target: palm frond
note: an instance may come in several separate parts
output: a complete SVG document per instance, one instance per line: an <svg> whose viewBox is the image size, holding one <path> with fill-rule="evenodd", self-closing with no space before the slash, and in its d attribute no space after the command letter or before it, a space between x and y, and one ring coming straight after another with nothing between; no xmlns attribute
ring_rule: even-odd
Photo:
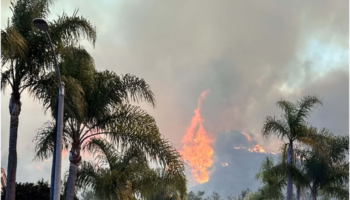
<svg viewBox="0 0 350 200"><path fill-rule="evenodd" d="M335 186L330 186L322 188L322 193L329 194L331 196L340 200L345 200L349 199L349 190L347 186L341 186L343 187Z"/></svg>
<svg viewBox="0 0 350 200"><path fill-rule="evenodd" d="M119 159L119 155L116 152L116 150L113 145L108 142L104 139L96 139L94 138L88 142L84 147L83 149L88 151L93 154L96 158L96 161L103 164L107 163L111 169L114 163Z"/></svg>
<svg viewBox="0 0 350 200"><path fill-rule="evenodd" d="M288 125L285 121L278 119L277 119L274 117L268 116L265 121L262 129L262 133L264 137L267 137L272 134L276 134L279 138L284 139L282 138L288 137L288 135L290 131Z"/></svg>
<svg viewBox="0 0 350 200"><path fill-rule="evenodd" d="M325 145L330 135L330 133L327 129L323 128L319 131L314 127L305 125L301 125L299 129L299 133L300 135L297 139L296 137L297 142L310 146L312 148L321 155L325 157L329 157L329 152L326 150Z"/></svg>
<svg viewBox="0 0 350 200"><path fill-rule="evenodd" d="M149 86L144 79L139 78L133 75L127 74L121 76L122 83L123 87L124 90L128 92L128 96L126 98L127 101L133 100L131 101L140 102L138 101L143 100L151 104L154 108L155 104L155 99L154 95Z"/></svg>
<svg viewBox="0 0 350 200"><path fill-rule="evenodd" d="M29 87L29 92L30 96L42 102L45 109L45 111L50 110L53 117L56 118L58 109L58 88L59 88L57 79L56 74L52 72L46 75L42 75L42 76L37 78L39 79ZM86 109L86 103L84 99L84 92L80 84L77 80L72 77L68 76L61 76L62 80L65 84L65 100L64 113L66 117L69 116L74 117L81 120L85 113Z"/></svg>
<svg viewBox="0 0 350 200"><path fill-rule="evenodd" d="M165 166L171 166L177 164L172 161L176 162L179 155L178 151L174 149L170 143L166 140L162 139L159 130L153 117L143 110L137 106L127 105L122 105L115 109L114 115L111 121L107 125L106 129L109 133L107 136L121 148L123 148L127 145L134 146L139 148L147 154L149 155L152 160L159 161Z"/></svg>
<svg viewBox="0 0 350 200"><path fill-rule="evenodd" d="M65 46L61 52L59 52L61 57L61 61L59 65L61 74L65 76L69 76L74 78L79 81L80 85L86 90L88 90L93 86L94 82L94 74L96 71L95 67L94 60L91 56L83 47L70 45L71 46Z"/></svg>
<svg viewBox="0 0 350 200"><path fill-rule="evenodd" d="M80 167L77 172L76 187L79 188L83 189L88 188L94 188L96 185L96 181L99 177L99 175L97 171L96 171L98 168L99 167L89 162L83 161L80 166Z"/></svg>
<svg viewBox="0 0 350 200"><path fill-rule="evenodd" d="M10 79L11 77L11 70L10 69L3 71L1 74L1 89L4 93L5 91L6 87L9 83L10 84L12 88L13 86L13 85Z"/></svg>
<svg viewBox="0 0 350 200"><path fill-rule="evenodd" d="M56 138L57 130L56 122L54 121L48 121L39 129L33 141L36 145L35 150L35 155L34 160L42 160L46 159L51 156L54 151L54 146ZM68 150L69 139L69 135L67 134L67 130L64 128L62 139L63 148Z"/></svg>
<svg viewBox="0 0 350 200"><path fill-rule="evenodd" d="M51 36L53 41L62 42L67 42L64 44L57 44L58 46L62 46L74 44L78 43L79 40L82 35L84 37L95 46L96 38L96 27L93 26L90 21L83 17L79 17L75 14L77 14L77 10L75 10L72 16L68 16L65 12L57 19L50 23L50 28L49 32Z"/></svg>
<svg viewBox="0 0 350 200"><path fill-rule="evenodd" d="M1 52L2 66L10 60L19 59L24 59L28 50L27 42L22 36L19 31L17 27L12 25L8 22L8 24L6 28L1 30Z"/></svg>
<svg viewBox="0 0 350 200"><path fill-rule="evenodd" d="M306 95L308 96L304 96L300 101L297 101L298 110L296 115L295 124L298 124L305 123L305 119L309 116L313 108L315 108L318 104L322 105L322 101L316 96Z"/></svg>

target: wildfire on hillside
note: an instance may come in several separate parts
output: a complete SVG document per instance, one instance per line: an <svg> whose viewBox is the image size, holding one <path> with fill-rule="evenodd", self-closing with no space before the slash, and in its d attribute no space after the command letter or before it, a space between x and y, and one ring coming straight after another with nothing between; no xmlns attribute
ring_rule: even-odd
<svg viewBox="0 0 350 200"><path fill-rule="evenodd" d="M194 112L195 115L192 118L190 126L187 128L186 133L182 139L183 147L183 151L179 151L183 157L184 161L189 164L193 178L196 182L201 183L206 183L209 179L209 173L208 169L213 163L212 157L213 153L213 150L210 145L210 139L207 134L203 126L204 120L201 118L200 111L202 101L210 90L207 90L202 93L199 98L196 110Z"/></svg>
<svg viewBox="0 0 350 200"><path fill-rule="evenodd" d="M258 144L256 145L251 149L248 150L251 152L266 153L266 151Z"/></svg>

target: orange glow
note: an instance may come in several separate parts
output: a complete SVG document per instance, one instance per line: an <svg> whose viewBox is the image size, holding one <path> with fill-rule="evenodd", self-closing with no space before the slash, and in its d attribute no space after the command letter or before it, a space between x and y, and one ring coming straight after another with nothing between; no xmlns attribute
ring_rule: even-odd
<svg viewBox="0 0 350 200"><path fill-rule="evenodd" d="M247 134L243 132L241 132L247 139L250 143L251 140L251 137Z"/></svg>
<svg viewBox="0 0 350 200"><path fill-rule="evenodd" d="M251 149L248 150L251 152L266 153L266 151L258 144L256 145Z"/></svg>
<svg viewBox="0 0 350 200"><path fill-rule="evenodd" d="M68 152L66 149L62 149L62 159L65 157Z"/></svg>
<svg viewBox="0 0 350 200"><path fill-rule="evenodd" d="M190 165L193 178L196 182L201 183L206 183L209 179L209 173L208 168L212 165L213 161L212 160L213 150L210 145L210 140L203 126L204 120L201 118L200 111L202 101L205 97L209 91L209 89L203 92L200 96L198 100L197 108L194 112L195 115L193 117L190 125L187 129L185 134L182 140L183 145L183 151L179 151L183 157L184 161Z"/></svg>

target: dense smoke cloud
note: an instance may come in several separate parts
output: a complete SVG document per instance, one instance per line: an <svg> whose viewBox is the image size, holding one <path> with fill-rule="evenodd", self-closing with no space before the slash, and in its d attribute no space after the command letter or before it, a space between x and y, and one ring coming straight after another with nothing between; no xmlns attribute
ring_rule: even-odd
<svg viewBox="0 0 350 200"><path fill-rule="evenodd" d="M273 137L266 139L262 137L261 130L264 119L269 115L279 116L280 112L275 103L281 99L295 101L307 94L318 94L324 101L324 106L317 108L310 118L310 122L318 127L326 127L338 135L349 134L349 64L348 60L349 32L349 2L341 0L288 1L284 0L252 1L239 1L227 0L217 1L203 0L155 1L111 0L94 1L78 0L61 0L56 3L49 20L56 19L64 10L70 15L79 7L79 14L85 16L97 27L98 35L95 49L86 42L82 42L94 58L99 70L112 70L119 74L130 73L143 78L149 83L156 96L157 104L155 110L144 104L139 104L155 117L163 135L171 141L178 149L182 148L181 140L189 125L200 94L209 87L211 92L203 103L201 112L205 129L216 142L220 142L220 133L232 130L251 134L252 138L266 151L277 151L281 142ZM23 104L20 120L18 143L19 158L17 180L22 181L33 181L43 177L49 180L50 162L43 163L40 171L35 168L41 163L31 162L34 155L34 144L31 143L36 129L41 127L50 115L44 116L42 108L24 93L22 100ZM227 177L221 181L237 181L243 173L252 178L264 154L252 153L233 149L226 153L214 148L215 158L228 158L214 163L212 176L220 172L214 169L220 167L231 172L233 177ZM10 93L8 89L2 97L1 154L1 166L7 168L9 123L8 102ZM2 29L11 15L8 1L2 1ZM246 154L255 157L240 164L230 161ZM218 191L219 186L213 177L206 185ZM242 186L256 187L256 181L250 179ZM250 163L256 167L250 171L239 171ZM244 141L244 135L238 134L232 142ZM228 162L228 167L222 167L221 162ZM68 169L68 160L62 164Z"/></svg>

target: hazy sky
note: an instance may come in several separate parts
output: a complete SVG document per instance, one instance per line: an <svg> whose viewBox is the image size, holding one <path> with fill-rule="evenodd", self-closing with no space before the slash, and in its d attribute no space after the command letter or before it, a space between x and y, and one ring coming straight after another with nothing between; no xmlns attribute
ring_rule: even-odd
<svg viewBox="0 0 350 200"><path fill-rule="evenodd" d="M49 20L55 19L64 11L72 16L74 9L80 8L78 14L88 18L97 28L97 39L95 49L85 41L81 43L93 55L98 70L112 70L119 74L130 73L143 78L149 83L156 96L157 104L155 109L144 104L140 105L154 116L163 135L171 141L178 149L182 148L181 140L197 106L197 99L204 90L211 89L202 104L201 113L206 131L213 138L214 162L207 189L215 189L219 185L213 183L234 184L242 182L239 178L245 169L248 177L253 177L265 154L247 152L243 155L236 152L232 144L224 141L230 140L236 141L238 132L250 133L254 142L270 153L278 150L280 142L274 138L264 139L261 135L261 129L265 117L269 115L280 115L280 111L276 106L276 101L283 99L294 101L307 94L315 94L322 98L325 106L317 108L310 118L310 122L315 126L329 128L335 135L345 135L349 133L349 2L345 0L323 0L297 1L273 0L260 1L222 0L218 1L202 0L153 1L119 0L61 0L56 3ZM49 179L51 167L51 159L47 162L31 162L34 154L34 145L32 141L36 130L46 121L50 119L50 114L44 115L42 106L24 94L22 98L23 105L19 124L17 181L35 181L40 178ZM1 97L1 166L6 169L8 156L9 111L8 106L10 93L8 89ZM9 7L9 0L2 0L1 5L1 27L3 28L11 14ZM248 187L256 190L258 184L250 178L244 185L238 185L228 190L233 194ZM63 172L69 168L67 155L63 162ZM226 159L227 167L221 166L222 158ZM218 139L226 134L230 135L227 140ZM235 168L229 163L237 163Z"/></svg>

